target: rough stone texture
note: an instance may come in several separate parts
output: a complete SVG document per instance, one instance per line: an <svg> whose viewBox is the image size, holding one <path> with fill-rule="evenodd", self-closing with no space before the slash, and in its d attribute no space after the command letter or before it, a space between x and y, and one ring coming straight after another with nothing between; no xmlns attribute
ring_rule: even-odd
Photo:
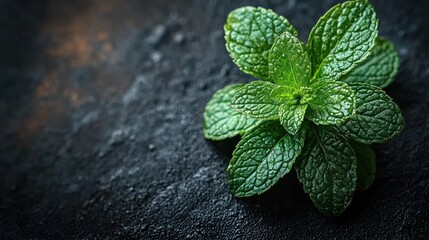
<svg viewBox="0 0 429 240"><path fill-rule="evenodd" d="M429 67L427 15L429 11L429 1L379 0L374 2L380 21L380 33L396 43L401 59L400 72L395 83L386 89L402 109L407 125L403 133L388 143L375 146L378 164L375 183L368 191L356 194L349 210L340 218L330 218L320 215L303 191L294 174L289 175L264 195L246 199L233 198L227 186L225 169L236 141L214 142L204 140L202 134L202 113L205 105L215 91L228 84L248 82L251 78L239 72L225 51L222 28L228 12L244 3L239 1L189 0L125 1L8 0L0 2L0 142L0 239L271 239L425 239L429 233ZM298 30L303 41L317 20L335 1L262 0L249 1L244 4L269 7L287 17Z"/></svg>

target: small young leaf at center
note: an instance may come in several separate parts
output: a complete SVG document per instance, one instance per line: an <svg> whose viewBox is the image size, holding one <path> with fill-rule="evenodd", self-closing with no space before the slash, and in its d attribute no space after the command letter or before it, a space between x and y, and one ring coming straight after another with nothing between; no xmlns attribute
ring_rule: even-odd
<svg viewBox="0 0 429 240"><path fill-rule="evenodd" d="M290 134L295 135L298 131L300 129L301 125L304 120L304 118L308 104L283 104L279 106L279 111L280 121L283 126Z"/></svg>
<svg viewBox="0 0 429 240"><path fill-rule="evenodd" d="M269 74L274 83L281 85L286 85L289 87L297 88L308 85L311 75L311 65L307 54L304 50L303 44L294 36L286 31L276 39L270 51L269 58Z"/></svg>

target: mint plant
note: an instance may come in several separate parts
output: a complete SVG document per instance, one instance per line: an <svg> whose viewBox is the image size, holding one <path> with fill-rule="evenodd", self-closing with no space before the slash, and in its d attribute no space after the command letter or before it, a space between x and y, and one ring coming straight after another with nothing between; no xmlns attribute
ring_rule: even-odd
<svg viewBox="0 0 429 240"><path fill-rule="evenodd" d="M368 145L387 141L401 132L404 127L404 121L399 108L381 88L389 85L393 80L399 65L398 55L392 43L378 36L378 21L374 10L367 0L355 0L336 5L321 17L311 32L307 45L298 40L297 30L283 17L270 10L259 7L242 7L231 12L224 27L227 50L239 69L259 79L246 84L235 84L218 91L208 103L204 113L204 135L207 139L220 140L239 135L243 135L234 152L227 170L228 183L236 197L247 197L265 192L294 167L305 191L319 210L325 215L339 215L347 208L356 189L364 190L371 186L375 175L375 154Z"/></svg>

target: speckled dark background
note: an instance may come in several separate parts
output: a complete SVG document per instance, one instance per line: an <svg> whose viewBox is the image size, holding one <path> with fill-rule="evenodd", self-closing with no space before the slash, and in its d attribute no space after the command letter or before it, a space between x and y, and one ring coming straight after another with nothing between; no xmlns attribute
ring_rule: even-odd
<svg viewBox="0 0 429 240"><path fill-rule="evenodd" d="M394 84L386 89L402 109L407 125L403 133L386 144L375 146L378 164L375 183L368 191L356 194L350 208L340 218L329 218L319 214L292 173L264 195L247 199L235 199L228 190L225 171L235 140L215 143L203 139L201 125L204 106L215 91L228 84L250 81L250 77L239 72L228 56L224 46L222 27L229 11L243 5L259 5L268 7L287 17L298 30L304 42L318 18L336 2L325 0L216 1L212 0L141 1L137 0L85 1L48 0L44 1L2 0L0 7L0 239L326 239L429 239L429 29L428 25L429 1L373 0L380 20L380 34L395 42L401 58L400 72Z"/></svg>

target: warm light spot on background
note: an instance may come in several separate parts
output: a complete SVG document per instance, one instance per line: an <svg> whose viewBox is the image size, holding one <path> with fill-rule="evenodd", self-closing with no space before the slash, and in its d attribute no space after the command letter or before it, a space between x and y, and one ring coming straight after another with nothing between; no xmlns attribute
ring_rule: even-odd
<svg viewBox="0 0 429 240"><path fill-rule="evenodd" d="M56 72L51 72L36 88L35 94L36 92L36 98L45 97L51 96L58 93L58 77Z"/></svg>
<svg viewBox="0 0 429 240"><path fill-rule="evenodd" d="M106 30L109 26L106 15L112 11L112 7L107 1L97 1L89 2L76 11L72 5L68 6L54 1L49 1L47 11L47 19L40 29L40 36L50 41L40 56L44 58L39 62L50 62L54 64L43 65L46 78L42 80L36 88L31 99L32 109L28 116L18 127L19 137L24 144L30 144L43 129L63 117L67 117L71 109L77 109L92 99L105 96L111 97L112 89L116 88L111 77L118 77L123 74L102 73L104 69L109 72L110 68L101 69L95 74L90 74L92 68L99 68L99 64L105 64L110 60L114 50L109 34ZM89 69L83 80L76 79L76 72ZM94 86L95 92L88 91L89 86ZM49 21L49 19L62 19L58 21ZM117 81L121 87L124 81ZM61 61L61 65L55 64Z"/></svg>
<svg viewBox="0 0 429 240"><path fill-rule="evenodd" d="M51 100L45 101L39 101L34 104L34 113L29 117L23 123L18 130L18 137L24 145L28 145L32 143L35 139L34 138L46 125L54 119L63 114L65 110L64 105L57 101Z"/></svg>

